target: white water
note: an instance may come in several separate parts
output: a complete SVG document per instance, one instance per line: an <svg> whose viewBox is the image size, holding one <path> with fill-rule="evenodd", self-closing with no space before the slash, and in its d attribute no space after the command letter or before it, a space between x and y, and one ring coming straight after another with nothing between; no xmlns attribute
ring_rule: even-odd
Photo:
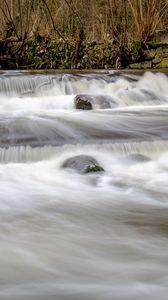
<svg viewBox="0 0 168 300"><path fill-rule="evenodd" d="M32 75L16 73L7 73L0 76L0 234L0 300L106 300L168 300L168 295L168 134L168 76L161 74L147 73L143 76L136 77L132 75L83 75L79 76L65 75ZM66 159L79 154L85 154L93 156L106 171L102 174L83 175L61 167ZM100 102L95 99L93 111L76 111L74 105L75 94L105 95L112 108L104 109ZM142 161L137 154L145 155L150 160Z"/></svg>

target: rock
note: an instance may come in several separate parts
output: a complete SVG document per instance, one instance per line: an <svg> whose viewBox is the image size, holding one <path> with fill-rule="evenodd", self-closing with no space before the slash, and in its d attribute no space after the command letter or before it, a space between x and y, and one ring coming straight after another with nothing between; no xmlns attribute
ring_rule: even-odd
<svg viewBox="0 0 168 300"><path fill-rule="evenodd" d="M158 57L156 57L156 58L152 60L153 67L154 66L158 64L162 61L162 59Z"/></svg>
<svg viewBox="0 0 168 300"><path fill-rule="evenodd" d="M164 58L160 61L161 62L157 64L156 67L156 68L160 69L161 68L168 68L168 58Z"/></svg>
<svg viewBox="0 0 168 300"><path fill-rule="evenodd" d="M155 49L151 49L149 50L145 50L144 52L145 58L146 60L150 60L154 59L156 54L156 50Z"/></svg>
<svg viewBox="0 0 168 300"><path fill-rule="evenodd" d="M167 58L168 54L168 45L167 47L163 46L164 47L160 47L156 49L156 54L155 58L159 58L164 59L162 58Z"/></svg>
<svg viewBox="0 0 168 300"><path fill-rule="evenodd" d="M83 174L97 172L104 172L104 170L94 158L90 156L86 155L80 155L72 157L71 157L66 160L63 164L62 166L63 168L67 168L75 170L78 172Z"/></svg>
<svg viewBox="0 0 168 300"><path fill-rule="evenodd" d="M152 67L152 61L142 61L142 62L130 64L129 67L131 69L151 69Z"/></svg>
<svg viewBox="0 0 168 300"><path fill-rule="evenodd" d="M86 95L77 95L75 98L75 107L78 109L93 109L93 107L96 109L107 109L112 107L116 107L117 105L117 104L112 98L110 95L103 94L101 95L88 95L84 94Z"/></svg>
<svg viewBox="0 0 168 300"><path fill-rule="evenodd" d="M90 102L88 97L85 95L79 95L75 97L75 105L76 109L88 110L92 110L92 106L91 102Z"/></svg>

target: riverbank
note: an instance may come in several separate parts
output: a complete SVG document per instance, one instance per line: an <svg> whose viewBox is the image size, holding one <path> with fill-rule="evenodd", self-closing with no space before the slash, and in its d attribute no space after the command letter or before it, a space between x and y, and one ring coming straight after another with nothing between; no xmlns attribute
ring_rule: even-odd
<svg viewBox="0 0 168 300"><path fill-rule="evenodd" d="M133 70L160 69L168 68L168 43L155 43L154 41L147 43L144 48L137 42L132 43L131 47L120 47L112 43L104 44L106 43L88 42L79 40L75 42L66 41L61 39L53 40L42 36L30 39L24 42L17 42L11 38L5 41L0 40L0 68L6 70L13 69L36 70L54 69L63 70L71 70L78 69L76 70L117 69L129 69Z"/></svg>
<svg viewBox="0 0 168 300"><path fill-rule="evenodd" d="M164 44L160 43L161 44L157 43L159 44L155 44L155 46L151 47L148 49L144 50L142 60L136 63L132 63L129 65L130 69L161 69L168 68L168 43L166 44L165 42Z"/></svg>

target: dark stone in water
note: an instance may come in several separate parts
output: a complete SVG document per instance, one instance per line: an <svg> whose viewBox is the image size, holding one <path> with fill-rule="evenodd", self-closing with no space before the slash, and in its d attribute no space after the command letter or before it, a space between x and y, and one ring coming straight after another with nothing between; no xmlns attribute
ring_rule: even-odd
<svg viewBox="0 0 168 300"><path fill-rule="evenodd" d="M77 156L76 156L69 158L63 163L62 167L64 168L68 168L73 169L83 174L97 172L104 172L104 170L95 159L90 156L84 155L79 155Z"/></svg>
<svg viewBox="0 0 168 300"><path fill-rule="evenodd" d="M88 110L92 110L92 105L88 98L90 98L83 95L84 96L80 95L79 95L75 97L75 105L76 109Z"/></svg>
<svg viewBox="0 0 168 300"><path fill-rule="evenodd" d="M114 101L110 95L77 95L75 98L75 105L76 109L80 109L89 110L93 109L93 105L96 108L103 109L107 109L112 107L116 107L117 105L115 101Z"/></svg>

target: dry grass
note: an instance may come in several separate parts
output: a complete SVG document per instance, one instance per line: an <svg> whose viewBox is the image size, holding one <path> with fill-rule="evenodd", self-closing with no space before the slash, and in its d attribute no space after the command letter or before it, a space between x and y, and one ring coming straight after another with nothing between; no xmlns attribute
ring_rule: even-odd
<svg viewBox="0 0 168 300"><path fill-rule="evenodd" d="M121 45L126 44L133 38L139 39L145 42L152 37L157 27L162 25L164 27L167 22L168 2L167 0L94 0L91 1L87 0L0 0L0 38L5 38L6 36L11 34L19 40L22 40L29 37L37 31L42 35L47 35L60 37L64 39L74 38L76 33L83 29L86 40L95 40L101 42L108 42L112 40ZM136 31L132 29L136 27Z"/></svg>
<svg viewBox="0 0 168 300"><path fill-rule="evenodd" d="M167 1L157 0L151 0L150 2L147 0L128 0L128 1L130 5L133 18L135 26L136 26L136 35L138 39L142 41L142 43L146 43L149 39L153 37L156 30L158 26L161 22L165 15L167 15L168 2Z"/></svg>

